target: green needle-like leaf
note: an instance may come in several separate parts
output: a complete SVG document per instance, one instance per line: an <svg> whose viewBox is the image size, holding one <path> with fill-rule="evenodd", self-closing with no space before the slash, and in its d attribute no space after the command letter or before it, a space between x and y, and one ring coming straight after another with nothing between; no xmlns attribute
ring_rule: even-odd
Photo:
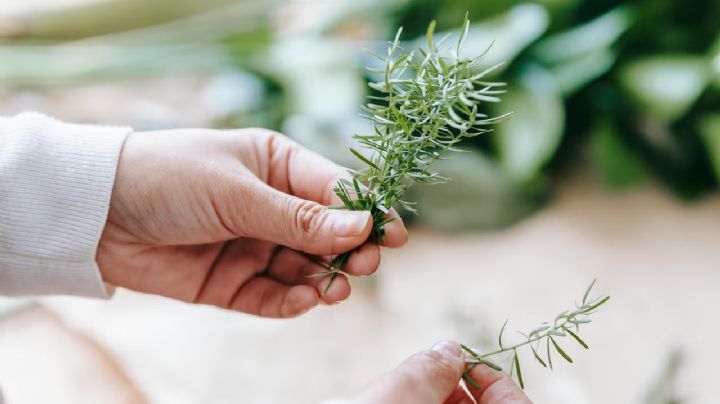
<svg viewBox="0 0 720 404"><path fill-rule="evenodd" d="M610 298L610 296L607 296L603 298L598 302L590 306L586 311L587 313L596 309L607 302Z"/></svg>
<svg viewBox="0 0 720 404"><path fill-rule="evenodd" d="M548 364L551 370L553 369L552 358L550 347L550 339L548 338L546 342L546 351L548 362Z"/></svg>
<svg viewBox="0 0 720 404"><path fill-rule="evenodd" d="M466 345L465 344L461 344L461 348L472 356L477 358L481 356L480 355Z"/></svg>
<svg viewBox="0 0 720 404"><path fill-rule="evenodd" d="M589 346L575 333L568 329L564 330L584 348L589 350Z"/></svg>
<svg viewBox="0 0 720 404"><path fill-rule="evenodd" d="M505 330L508 323L508 320L506 320L503 325L499 334L498 339L498 344L501 350L502 348L503 350L503 341L502 343L503 334Z"/></svg>
<svg viewBox="0 0 720 404"><path fill-rule="evenodd" d="M469 370L466 370L463 374L463 379L472 386L477 389L481 389L481 387L469 374Z"/></svg>
<svg viewBox="0 0 720 404"><path fill-rule="evenodd" d="M596 281L596 279L593 279L593 280L587 288L583 296L582 302L583 306L587 301L589 295Z"/></svg>
<svg viewBox="0 0 720 404"><path fill-rule="evenodd" d="M535 358L543 367L547 367L547 365L539 355L536 350L532 345L530 345L532 352Z"/></svg>
<svg viewBox="0 0 720 404"><path fill-rule="evenodd" d="M519 357L518 356L518 355L516 350L514 353L514 360L515 366L518 382L522 390L526 387L525 386L520 365Z"/></svg>
<svg viewBox="0 0 720 404"><path fill-rule="evenodd" d="M350 152L356 157L369 166L377 170L381 169L372 162L355 149L353 148L349 148Z"/></svg>
<svg viewBox="0 0 720 404"><path fill-rule="evenodd" d="M555 340L555 339L550 336L549 337L549 338L552 344L556 350L564 359L570 363L574 363L571 357L566 353L565 353Z"/></svg>
<svg viewBox="0 0 720 404"><path fill-rule="evenodd" d="M429 48L431 52L433 48L433 41L434 31L436 26L436 22L434 19L429 25L427 31L426 37Z"/></svg>

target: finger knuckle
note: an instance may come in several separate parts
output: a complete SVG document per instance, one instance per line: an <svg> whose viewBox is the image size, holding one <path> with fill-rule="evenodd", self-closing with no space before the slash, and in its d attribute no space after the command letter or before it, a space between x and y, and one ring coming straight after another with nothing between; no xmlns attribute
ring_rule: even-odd
<svg viewBox="0 0 720 404"><path fill-rule="evenodd" d="M422 353L424 359L421 363L424 368L425 373L432 375L433 378L437 380L447 381L448 383L455 382L455 380L458 376L457 365L453 360L435 351L430 350Z"/></svg>
<svg viewBox="0 0 720 404"><path fill-rule="evenodd" d="M304 313L300 300L294 296L286 296L283 301L280 307L279 316L281 318L294 318L299 316Z"/></svg>
<svg viewBox="0 0 720 404"><path fill-rule="evenodd" d="M308 241L315 237L327 223L329 214L326 207L312 201L301 201L296 204L294 216L295 218L296 228L303 240Z"/></svg>
<svg viewBox="0 0 720 404"><path fill-rule="evenodd" d="M279 132L268 129L256 128L258 129L254 129L254 133L266 143L270 151L281 149L296 147L298 144L291 140L283 134Z"/></svg>
<svg viewBox="0 0 720 404"><path fill-rule="evenodd" d="M270 161L275 163L280 166L287 167L288 162L292 159L292 157L301 151L302 149L300 145L282 134L271 130L259 130L259 135L264 143L267 154Z"/></svg>

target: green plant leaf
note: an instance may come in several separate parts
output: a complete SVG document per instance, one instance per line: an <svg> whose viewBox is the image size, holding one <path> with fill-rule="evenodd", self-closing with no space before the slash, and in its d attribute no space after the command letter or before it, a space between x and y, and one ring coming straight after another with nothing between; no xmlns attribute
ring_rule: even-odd
<svg viewBox="0 0 720 404"><path fill-rule="evenodd" d="M518 382L522 390L523 389L525 388L525 386L520 365L519 357L518 356L517 351L515 351L514 356L515 369L517 370L516 374L517 376Z"/></svg>
<svg viewBox="0 0 720 404"><path fill-rule="evenodd" d="M615 63L617 56L612 47L621 36L632 24L635 19L635 12L629 6L620 6L586 23L568 30L550 36L540 42L530 51L544 63L552 73L563 93L567 96L573 94L593 80L607 72Z"/></svg>
<svg viewBox="0 0 720 404"><path fill-rule="evenodd" d="M586 290L583 296L582 302L583 306L587 301L590 293L595 284L597 279L593 279L593 280L589 285Z"/></svg>
<svg viewBox="0 0 720 404"><path fill-rule="evenodd" d="M707 115L700 118L698 125L699 132L707 153L710 159L717 181L720 182L720 113L717 114ZM720 53L718 56L718 63L720 66Z"/></svg>
<svg viewBox="0 0 720 404"><path fill-rule="evenodd" d="M500 348L500 349L504 349L503 347L502 338L506 327L508 323L508 320L506 320L503 325L499 334L498 339L498 344Z"/></svg>
<svg viewBox="0 0 720 404"><path fill-rule="evenodd" d="M478 358L481 356L469 347L467 345L461 344L461 348L472 356L476 358Z"/></svg>
<svg viewBox="0 0 720 404"><path fill-rule="evenodd" d="M539 355L534 347L530 343L530 347L535 358L543 367L547 367L547 365Z"/></svg>
<svg viewBox="0 0 720 404"><path fill-rule="evenodd" d="M547 339L546 340L546 352L548 361L548 365L552 371L553 368L552 359L550 347L550 338L549 338Z"/></svg>
<svg viewBox="0 0 720 404"><path fill-rule="evenodd" d="M354 148L350 148L351 153L354 155L363 162L368 165L378 170L380 169L380 168L367 158L355 149Z"/></svg>
<svg viewBox="0 0 720 404"><path fill-rule="evenodd" d="M706 57L697 55L681 54L674 55L661 55L645 57L625 65L620 72L620 80L622 85L637 102L652 115L665 122L672 122L683 116L700 95L709 82L711 69Z"/></svg>
<svg viewBox="0 0 720 404"><path fill-rule="evenodd" d="M550 336L549 339L552 344L557 352L567 361L570 363L573 363L573 361L569 355L562 350L562 349L555 340L555 339Z"/></svg>
<svg viewBox="0 0 720 404"><path fill-rule="evenodd" d="M497 125L493 139L497 146L502 165L513 179L520 183L532 180L541 168L554 154L560 142L564 127L564 110L560 92L551 75L541 67L533 66L524 70L515 86L511 87L503 103L504 108L513 112L511 119L506 119Z"/></svg>
<svg viewBox="0 0 720 404"><path fill-rule="evenodd" d="M596 18L589 22L560 33L549 36L533 48L533 54L545 62L554 64L570 60L577 60L595 52L609 49L632 24L635 19L635 12L629 6L620 6Z"/></svg>
<svg viewBox="0 0 720 404"><path fill-rule="evenodd" d="M469 374L467 370L463 373L463 379L472 386L477 389L482 389L482 388Z"/></svg>
<svg viewBox="0 0 720 404"><path fill-rule="evenodd" d="M586 311L587 313L596 309L607 302L610 298L610 296L605 296L600 300L589 307Z"/></svg>
<svg viewBox="0 0 720 404"><path fill-rule="evenodd" d="M572 331L568 329L565 329L566 332L580 344L583 348L588 349L589 349L589 347L577 334Z"/></svg>
<svg viewBox="0 0 720 404"><path fill-rule="evenodd" d="M434 48L433 39L433 37L436 25L436 21L434 19L428 26L427 32L426 34L426 38L429 50L432 52Z"/></svg>
<svg viewBox="0 0 720 404"><path fill-rule="evenodd" d="M493 65L503 62L510 62L530 44L542 35L547 29L550 19L546 9L536 4L525 3L510 8L505 12L486 20L470 25L465 41L465 45L461 55L466 56L484 55L484 62L489 65ZM503 46L492 47L494 42ZM491 47L491 51L487 52Z"/></svg>

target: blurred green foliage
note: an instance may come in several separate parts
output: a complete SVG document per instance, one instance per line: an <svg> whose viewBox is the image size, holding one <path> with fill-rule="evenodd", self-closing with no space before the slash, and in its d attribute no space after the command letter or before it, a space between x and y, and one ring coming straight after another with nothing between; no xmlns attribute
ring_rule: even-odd
<svg viewBox="0 0 720 404"><path fill-rule="evenodd" d="M539 208L552 197L553 185L566 174L589 167L610 189L625 189L651 178L662 183L679 198L695 198L717 191L720 174L720 1L714 0L545 0L532 2L513 0L395 0L279 2L258 0L166 1L113 0L36 16L11 30L0 30L0 82L6 87L51 85L143 75L192 74L220 74L232 69L255 77L262 86L262 96L252 105L227 111L213 119L218 126L262 125L281 130L342 163L348 163L350 136L365 129L356 114L366 95L363 83L370 79L363 67L373 62L362 51L363 46L381 52L398 25L404 27L404 41L422 37L430 20L438 20L438 30L455 33L467 10L473 22L465 50L478 55L488 49L487 65L505 61L496 78L509 83L509 91L496 112L514 112L492 135L463 144L471 153L443 162L443 168L456 183L412 190L424 211L417 219L432 227L459 230L509 225Z"/></svg>
<svg viewBox="0 0 720 404"><path fill-rule="evenodd" d="M603 1L545 1L532 3L545 12L549 21L545 30L512 57L500 78L510 84L510 90L500 107L515 112L492 136L492 142L479 141L470 146L487 156L508 183L506 187L517 189L514 196L541 204L551 192L554 179L579 168L588 167L611 189L625 189L650 177L660 181L680 198L694 198L716 191L720 174L720 85L720 2L709 0L676 1L668 0L607 0ZM435 16L449 29L469 6L472 17L487 19L476 23L476 28L502 17L510 20L529 4L510 1L484 1L480 2L415 0L397 12L397 22L412 26L411 33L421 29L425 19ZM517 204L505 204L506 209L496 210L497 222L506 223L527 213L527 209L517 209ZM517 35L511 29L493 39L502 54ZM469 216L473 211L446 194L446 209ZM477 198L493 199L493 189L486 186L488 193L478 192ZM525 25L539 25L528 15L524 15Z"/></svg>

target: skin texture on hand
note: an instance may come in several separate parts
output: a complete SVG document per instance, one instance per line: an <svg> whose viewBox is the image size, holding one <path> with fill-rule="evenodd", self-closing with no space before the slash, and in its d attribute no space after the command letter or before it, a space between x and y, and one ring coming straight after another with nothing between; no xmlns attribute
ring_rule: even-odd
<svg viewBox="0 0 720 404"><path fill-rule="evenodd" d="M375 273L380 261L380 248L367 240L373 226L369 213L329 209L325 206L340 204L332 189L339 178L348 176L345 170L276 133L261 129L225 131L185 129L130 134L121 154L107 222L98 248L97 259L104 281L114 285L195 303L209 304L261 316L282 318L297 316L322 303L331 304L346 299L350 293L350 286L344 274L337 277L326 294L322 293L328 281L326 276L316 276L325 270L317 261L359 247L350 260L345 272L360 276ZM385 247L400 247L407 241L407 233L401 220L393 210L396 220L386 225Z"/></svg>
<svg viewBox="0 0 720 404"><path fill-rule="evenodd" d="M357 397L345 403L352 404L533 404L528 398L506 374L498 372L483 365L477 366L471 370L470 375L480 388L465 384L461 379L465 367L464 358L459 345L454 342L444 341L438 343L429 350L413 355L395 369L371 384Z"/></svg>

